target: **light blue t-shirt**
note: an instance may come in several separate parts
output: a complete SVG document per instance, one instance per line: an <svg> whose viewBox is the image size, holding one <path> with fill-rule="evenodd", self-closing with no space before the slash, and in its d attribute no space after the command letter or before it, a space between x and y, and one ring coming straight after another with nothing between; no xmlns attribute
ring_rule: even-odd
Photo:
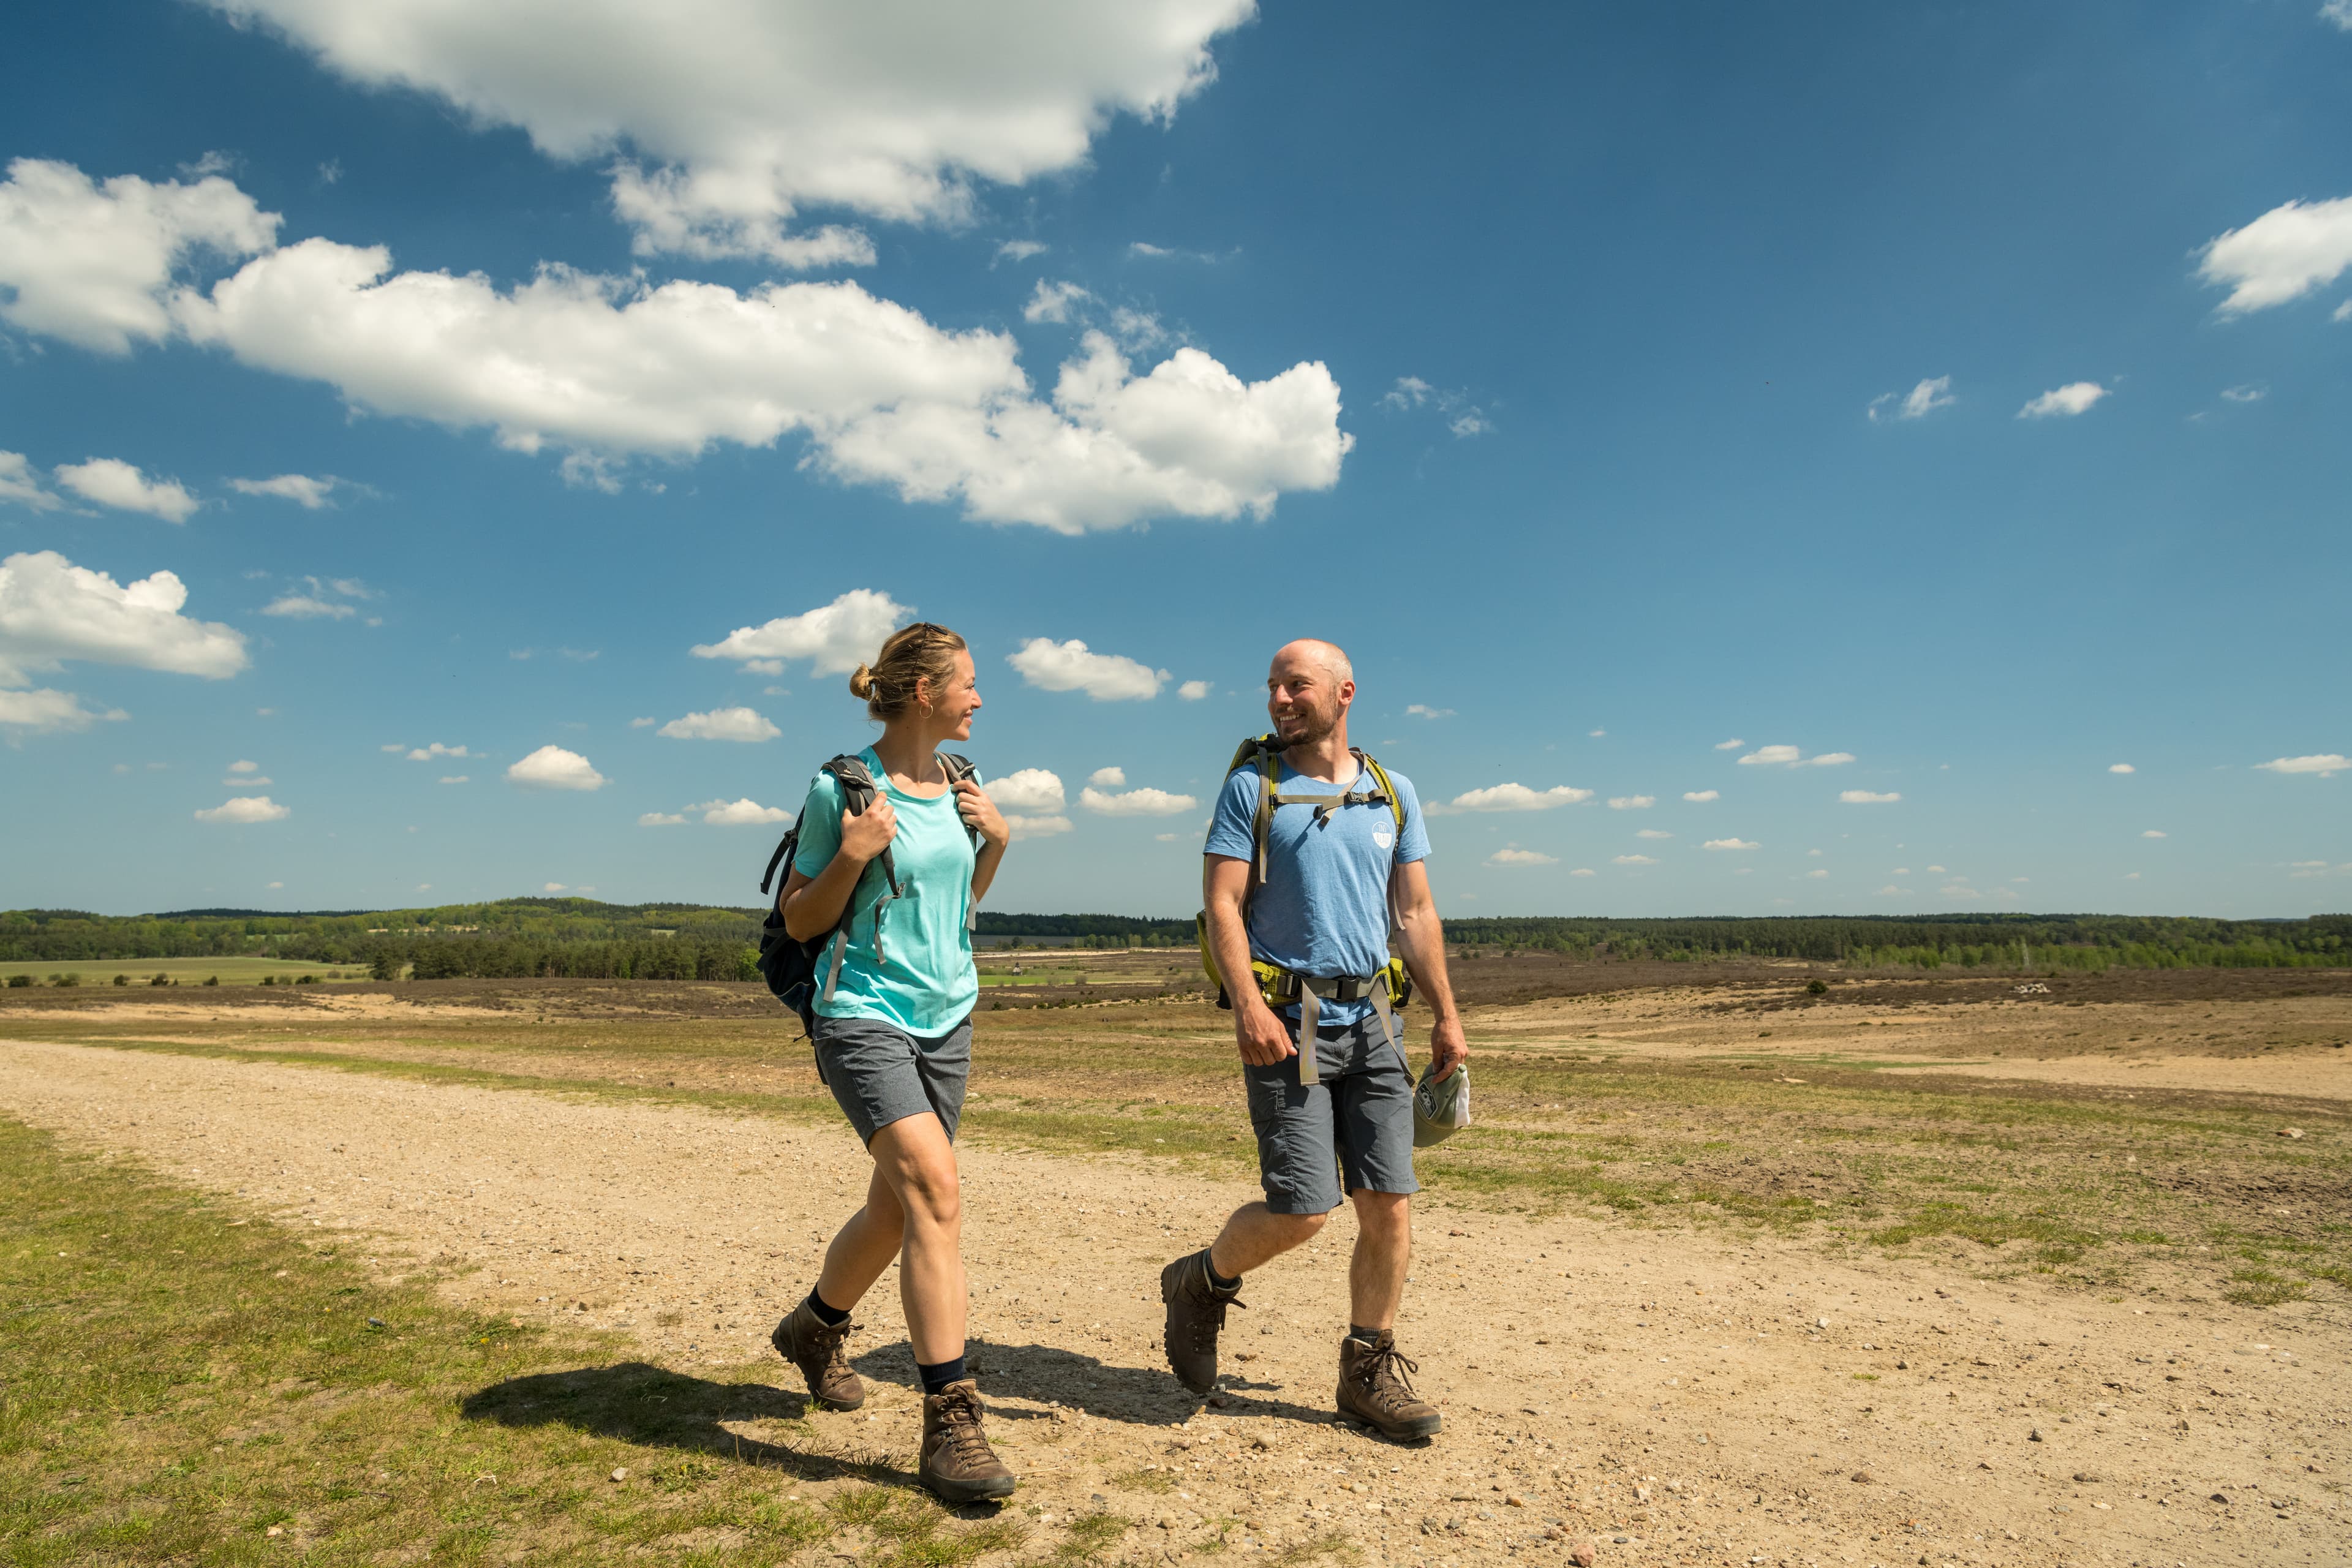
<svg viewBox="0 0 2352 1568"><path fill-rule="evenodd" d="M1375 973L1388 962L1388 891L1392 867L1424 859L1430 852L1423 819L1410 779L1391 770L1389 775L1403 810L1402 830L1385 802L1349 805L1318 824L1316 807L1306 804L1276 806L1268 826L1268 880L1252 895L1246 921L1254 957L1317 977L1363 976ZM1253 766L1231 773L1219 796L1204 847L1206 855L1253 860L1260 776ZM1286 793L1340 793L1338 786L1303 776L1285 762L1276 787ZM1351 1004L1322 1002L1318 1019L1329 1025L1354 1021L1371 1009L1369 999ZM1346 788L1370 787L1368 773Z"/></svg>
<svg viewBox="0 0 2352 1568"><path fill-rule="evenodd" d="M880 949L877 956L876 905L888 891L878 858L868 865L847 906L848 940L834 996L828 1003L820 995L831 961L831 943L819 960L817 1013L827 1017L874 1019L925 1038L947 1034L972 1010L979 987L967 922L976 855L952 790L924 799L897 788L869 746L860 757L891 803L898 825L891 849L899 891L879 916ZM803 802L793 868L811 879L822 874L840 848L843 799L837 780L821 770Z"/></svg>

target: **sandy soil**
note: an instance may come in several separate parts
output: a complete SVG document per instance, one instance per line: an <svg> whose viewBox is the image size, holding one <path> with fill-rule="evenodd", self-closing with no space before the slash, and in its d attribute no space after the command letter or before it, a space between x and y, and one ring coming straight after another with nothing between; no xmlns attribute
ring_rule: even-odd
<svg viewBox="0 0 2352 1568"><path fill-rule="evenodd" d="M1157 1562L1228 1534L1244 1552L1346 1534L1373 1563L1562 1560L1578 1537L1597 1537L1603 1563L2326 1563L2344 1561L2347 1330L2316 1309L2149 1308L1964 1280L1915 1264L1831 1262L1780 1242L1625 1229L1570 1215L1520 1219L1425 1200L1401 1341L1449 1422L1434 1443L1398 1447L1328 1421L1350 1225L1254 1277L1227 1335L1229 1388L1204 1405L1184 1395L1160 1363L1155 1272L1166 1257L1201 1245L1247 1187L1185 1179L1112 1159L1068 1159L965 1150L974 1352L1002 1449L1025 1479L1014 1506L1049 1521L1106 1506L1142 1521L1115 1552ZM866 1161L847 1130L100 1047L0 1043L0 1109L248 1202L288 1224L338 1236L389 1273L436 1258L478 1266L444 1287L453 1299L530 1319L576 1321L629 1336L638 1356L697 1376L750 1378L800 1392L764 1342L865 1180ZM888 1276L862 1310L857 1362L880 1386L866 1411L811 1417L826 1443L909 1457L916 1430L911 1362ZM743 1436L763 1436L778 1401L746 1389Z"/></svg>

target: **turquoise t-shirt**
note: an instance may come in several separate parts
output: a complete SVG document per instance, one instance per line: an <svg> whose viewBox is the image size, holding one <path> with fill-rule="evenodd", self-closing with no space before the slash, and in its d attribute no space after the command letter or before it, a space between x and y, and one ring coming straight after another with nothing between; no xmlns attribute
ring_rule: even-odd
<svg viewBox="0 0 2352 1568"><path fill-rule="evenodd" d="M833 998L814 1005L824 1017L875 1019L921 1037L938 1037L954 1028L972 1009L979 989L967 922L976 855L952 790L927 799L896 788L870 746L860 756L891 803L898 826L891 847L900 895L874 915L888 889L878 859L869 864L847 907L848 939ZM829 865L841 846L842 795L834 776L821 771L812 784L802 810L794 870L814 879ZM832 959L829 942L817 969L820 993Z"/></svg>

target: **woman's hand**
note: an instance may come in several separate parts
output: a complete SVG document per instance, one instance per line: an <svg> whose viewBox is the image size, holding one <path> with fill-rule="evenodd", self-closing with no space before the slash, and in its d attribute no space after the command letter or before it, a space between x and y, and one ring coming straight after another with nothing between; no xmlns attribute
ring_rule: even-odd
<svg viewBox="0 0 2352 1568"><path fill-rule="evenodd" d="M839 854L847 855L862 865L877 858L895 840L896 815L887 795L879 792L863 813L843 815Z"/></svg>
<svg viewBox="0 0 2352 1568"><path fill-rule="evenodd" d="M969 828L978 831L987 844L1001 847L1009 841L1010 830L994 803L975 782L964 778L954 784L960 816Z"/></svg>

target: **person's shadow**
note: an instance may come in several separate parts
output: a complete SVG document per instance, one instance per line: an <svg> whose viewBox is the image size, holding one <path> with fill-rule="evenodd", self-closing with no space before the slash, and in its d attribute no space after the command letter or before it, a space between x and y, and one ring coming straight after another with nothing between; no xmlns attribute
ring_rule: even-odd
<svg viewBox="0 0 2352 1568"><path fill-rule="evenodd" d="M519 1427L561 1425L586 1434L777 1470L801 1482L848 1479L886 1485L909 1485L914 1479L879 1449L825 1454L740 1435L726 1424L769 1420L793 1421L816 1407L807 1395L762 1383L721 1383L636 1361L512 1378L467 1394L460 1408L465 1418ZM1054 1419L1057 1411L1009 1407L995 1401L1017 1398L1129 1426L1173 1429L1206 1407L1228 1416L1269 1416L1312 1424L1328 1423L1330 1413L1264 1395L1276 1386L1228 1376L1207 1402L1187 1392L1165 1370L1122 1366L1056 1347L973 1340L967 1357L992 1405L991 1419L1013 1423ZM859 1353L853 1363L869 1382L914 1387L912 1349L904 1340ZM891 1437L904 1439L912 1434L894 1428ZM780 1366L782 1380L796 1375Z"/></svg>
<svg viewBox="0 0 2352 1568"><path fill-rule="evenodd" d="M814 1405L806 1396L760 1384L721 1384L636 1361L514 1378L467 1395L460 1407L464 1417L518 1427L562 1425L587 1434L778 1470L801 1482L853 1479L878 1484L905 1485L913 1479L881 1452L817 1453L739 1435L722 1423L797 1419Z"/></svg>

